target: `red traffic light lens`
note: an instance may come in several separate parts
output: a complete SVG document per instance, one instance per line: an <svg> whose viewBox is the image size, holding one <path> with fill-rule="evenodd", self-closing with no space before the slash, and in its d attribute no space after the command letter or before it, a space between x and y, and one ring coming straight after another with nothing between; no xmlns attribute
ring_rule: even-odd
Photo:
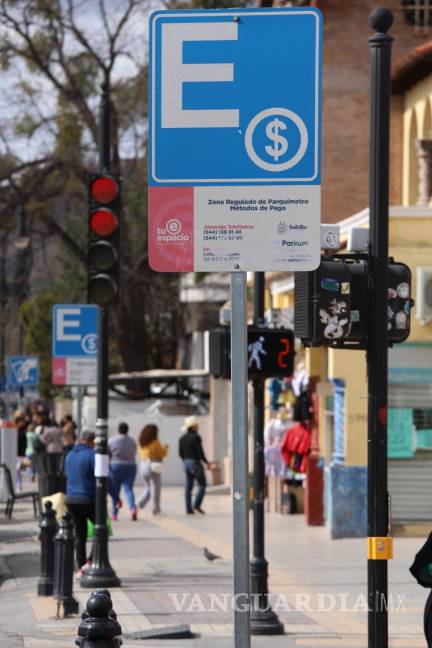
<svg viewBox="0 0 432 648"><path fill-rule="evenodd" d="M110 176L98 176L91 184L90 192L93 199L98 202L103 204L107 204L113 201L117 196L119 192L119 188L118 184L114 178Z"/></svg>
<svg viewBox="0 0 432 648"><path fill-rule="evenodd" d="M90 227L93 233L99 236L106 237L112 235L118 226L118 220L116 215L113 211L103 208L96 211L91 214Z"/></svg>

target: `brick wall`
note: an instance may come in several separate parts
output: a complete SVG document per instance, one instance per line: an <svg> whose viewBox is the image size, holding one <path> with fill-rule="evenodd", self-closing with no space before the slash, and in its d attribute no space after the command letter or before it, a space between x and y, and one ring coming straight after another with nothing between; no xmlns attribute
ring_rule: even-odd
<svg viewBox="0 0 432 648"><path fill-rule="evenodd" d="M370 59L368 41L371 31L368 22L368 14L379 3L372 0L323 0L320 5L324 15L323 124L323 187L322 222L335 222L349 216L368 205L369 117L369 79ZM402 160L402 99L395 97L393 102L392 133L391 204L401 204ZM385 5L395 13L395 23L391 31L395 39L393 50L393 61L407 53L410 49L425 41L424 37L415 36L412 27L405 24L399 0L386 0Z"/></svg>

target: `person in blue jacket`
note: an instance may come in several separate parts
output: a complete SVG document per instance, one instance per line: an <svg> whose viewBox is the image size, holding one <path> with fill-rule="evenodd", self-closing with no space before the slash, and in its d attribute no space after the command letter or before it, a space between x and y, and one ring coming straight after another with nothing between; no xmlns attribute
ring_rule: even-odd
<svg viewBox="0 0 432 648"><path fill-rule="evenodd" d="M80 576L87 566L91 564L91 556L87 559L86 551L87 531L87 519L95 523L95 500L96 484L94 472L95 468L95 454L94 450L95 434L89 431L83 431L77 443L67 455L65 463L65 470L67 482L66 491L66 505L72 516L76 537L76 556ZM108 482L109 493L117 503L119 499L118 493L109 477Z"/></svg>

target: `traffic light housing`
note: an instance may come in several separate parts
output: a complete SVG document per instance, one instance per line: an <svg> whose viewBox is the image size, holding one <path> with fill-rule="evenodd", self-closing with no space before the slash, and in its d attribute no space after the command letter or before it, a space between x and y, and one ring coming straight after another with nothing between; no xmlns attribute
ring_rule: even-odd
<svg viewBox="0 0 432 648"><path fill-rule="evenodd" d="M279 377L292 376L294 371L294 334L292 330L279 328L261 328L248 326L248 373L249 379L257 377ZM231 378L231 360L230 331L228 327L222 327L209 332L210 355L210 374L219 378Z"/></svg>
<svg viewBox="0 0 432 648"><path fill-rule="evenodd" d="M305 346L328 346L366 350L369 326L369 292L368 257L364 255L341 255L332 257L323 257L320 265L316 271L295 273L295 299L294 322L295 335L301 338ZM411 273L409 267L389 258L388 287L388 337L390 345L405 341L410 334L411 290Z"/></svg>
<svg viewBox="0 0 432 648"><path fill-rule="evenodd" d="M88 186L89 219L88 224L88 296L90 301L102 306L107 306L117 300L119 287L119 267L121 200L121 181L119 176L105 173L89 175Z"/></svg>

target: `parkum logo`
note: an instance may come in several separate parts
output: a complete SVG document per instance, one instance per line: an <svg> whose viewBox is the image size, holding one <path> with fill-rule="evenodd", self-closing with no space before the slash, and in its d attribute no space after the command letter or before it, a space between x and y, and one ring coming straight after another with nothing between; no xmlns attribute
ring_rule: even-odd
<svg viewBox="0 0 432 648"><path fill-rule="evenodd" d="M182 243L186 242L190 240L190 236L182 232L182 222L174 217L166 222L166 224L164 228L157 227L157 241L162 242L174 242Z"/></svg>

